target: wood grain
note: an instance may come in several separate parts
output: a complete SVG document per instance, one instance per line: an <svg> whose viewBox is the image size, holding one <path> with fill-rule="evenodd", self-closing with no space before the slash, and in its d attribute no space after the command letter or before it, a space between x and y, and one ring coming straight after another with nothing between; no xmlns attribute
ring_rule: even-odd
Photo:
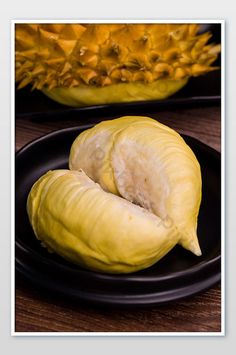
<svg viewBox="0 0 236 355"><path fill-rule="evenodd" d="M220 312L221 296L220 286L217 286L199 295L186 300L176 302L166 305L130 310L126 309L100 308L94 306L70 302L56 298L52 299L50 296L37 292L21 281L22 282L17 284L16 299L16 332L28 332L32 331L37 332L47 331L57 332L61 331L66 332L169 332L213 332L220 331L220 322L221 316Z"/></svg>
<svg viewBox="0 0 236 355"><path fill-rule="evenodd" d="M126 309L102 308L64 300L36 290L24 281L18 278L16 279L15 328L16 332L75 332L159 332L219 332L221 328L221 293L220 284L192 298L165 305L148 308L141 308L133 310ZM221 130L220 107L213 107L166 111L148 115L156 118L161 122L170 126L182 133L195 137L214 148L220 151L220 134ZM33 121L29 118L16 119L15 142L17 150L30 141L49 132L62 128L100 121L101 119L72 120L48 121ZM110 116L105 118L114 118Z"/></svg>

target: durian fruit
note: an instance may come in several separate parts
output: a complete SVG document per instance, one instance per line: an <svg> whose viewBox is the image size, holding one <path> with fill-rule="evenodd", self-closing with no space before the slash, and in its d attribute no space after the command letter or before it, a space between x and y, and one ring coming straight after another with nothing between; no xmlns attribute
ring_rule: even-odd
<svg viewBox="0 0 236 355"><path fill-rule="evenodd" d="M141 206L157 216L168 225L172 224L177 227L181 236L179 242L182 246L197 255L202 255L197 236L197 220L201 199L201 173L200 166L193 152L178 133L170 128L148 117L128 116L108 121L102 122L90 129L85 131L77 137L72 146L69 159L69 167L73 170L83 169L90 178L101 185L104 190L123 197L127 200Z"/></svg>
<svg viewBox="0 0 236 355"><path fill-rule="evenodd" d="M175 246L179 238L179 232L175 226L166 226L159 217L141 207L113 194L105 192L99 185L94 182L82 171L54 170L46 173L34 184L29 194L27 202L27 209L30 221L36 236L49 250L57 253L69 261L92 270L108 273L128 273L149 267L159 260Z"/></svg>
<svg viewBox="0 0 236 355"><path fill-rule="evenodd" d="M42 91L51 98L63 104L77 107L81 106L121 102L163 99L173 94L185 85L190 77L204 74L217 68L211 66L220 51L220 45L209 44L210 32L198 34L199 25L195 24L16 24L16 80L20 89L31 83L32 89L37 89Z"/></svg>

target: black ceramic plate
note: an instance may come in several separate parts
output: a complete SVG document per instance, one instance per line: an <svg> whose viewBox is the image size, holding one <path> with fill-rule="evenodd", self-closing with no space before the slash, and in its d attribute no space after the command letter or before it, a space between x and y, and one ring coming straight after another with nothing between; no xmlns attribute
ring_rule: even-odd
<svg viewBox="0 0 236 355"><path fill-rule="evenodd" d="M182 248L177 246L160 261L150 268L136 273L124 275L109 275L89 271L69 263L58 256L47 252L36 239L29 223L26 211L26 199L32 184L44 173L49 169L66 168L68 163L68 157L71 144L77 135L89 126L84 126L57 131L38 139L21 149L16 155L16 204L15 218L16 242L15 252L16 258L16 270L30 282L55 294L78 300L93 302L100 304L130 306L159 304L175 300L195 294L208 288L220 281L221 239L220 231L221 209L220 164L220 154L209 147L192 138L184 136L186 141L194 151L201 165L203 182L203 197L199 216L198 233L203 256L197 257Z"/></svg>

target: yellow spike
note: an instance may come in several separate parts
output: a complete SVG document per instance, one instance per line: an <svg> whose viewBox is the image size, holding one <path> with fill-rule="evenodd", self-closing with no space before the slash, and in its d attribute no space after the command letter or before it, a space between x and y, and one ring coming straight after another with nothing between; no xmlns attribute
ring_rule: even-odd
<svg viewBox="0 0 236 355"><path fill-rule="evenodd" d="M70 56L73 51L73 50L75 47L77 41L75 40L66 40L60 39L56 41L58 42L57 43L67 57Z"/></svg>
<svg viewBox="0 0 236 355"><path fill-rule="evenodd" d="M48 59L50 56L50 52L49 48L40 47L40 48L37 53L37 56L44 60L44 61Z"/></svg>
<svg viewBox="0 0 236 355"><path fill-rule="evenodd" d="M221 45L219 44L217 45L216 45L210 48L208 52L208 54L213 55L218 55L220 53L221 49Z"/></svg>
<svg viewBox="0 0 236 355"><path fill-rule="evenodd" d="M174 79L179 80L184 78L188 75L186 71L187 70L182 69L184 68L179 67L177 68L176 69L174 73Z"/></svg>
<svg viewBox="0 0 236 355"><path fill-rule="evenodd" d="M31 76L37 76L43 73L45 73L45 69L43 65L42 64L38 64L33 70L31 74L33 75Z"/></svg>
<svg viewBox="0 0 236 355"><path fill-rule="evenodd" d="M50 32L53 32L59 34L61 33L65 25L66 24L61 24L57 23L59 24L53 23L55 24L49 24L45 25L46 30Z"/></svg>
<svg viewBox="0 0 236 355"><path fill-rule="evenodd" d="M83 26L78 24L65 24L63 29L60 33L60 38L65 39L72 39L79 40L81 36L86 30L87 29Z"/></svg>
<svg viewBox="0 0 236 355"><path fill-rule="evenodd" d="M105 77L101 77L101 85L104 86L110 85L112 83L110 78L107 76L103 76Z"/></svg>
<svg viewBox="0 0 236 355"><path fill-rule="evenodd" d="M76 71L80 78L87 84L89 83L91 79L95 78L97 75L97 74L94 70L87 68L89 69L85 68L80 68Z"/></svg>
<svg viewBox="0 0 236 355"><path fill-rule="evenodd" d="M50 32L45 30L41 28L40 29L40 35L41 39L45 41L46 43L49 42L49 43L51 42L55 42L59 37L60 36L56 33Z"/></svg>
<svg viewBox="0 0 236 355"><path fill-rule="evenodd" d="M65 62L65 64L62 70L59 75L60 76L62 76L66 73L72 69L72 65L68 62Z"/></svg>
<svg viewBox="0 0 236 355"><path fill-rule="evenodd" d="M39 28L40 25L38 24L27 24L27 28L28 26L33 32L37 32Z"/></svg>
<svg viewBox="0 0 236 355"><path fill-rule="evenodd" d="M48 86L48 89L51 90L56 87L57 87L57 81L54 79L53 79Z"/></svg>
<svg viewBox="0 0 236 355"><path fill-rule="evenodd" d="M172 48L168 50L162 54L162 60L166 62L175 61L179 58L180 54L180 50L177 48Z"/></svg>
<svg viewBox="0 0 236 355"><path fill-rule="evenodd" d="M26 31L20 27L17 27L16 30L16 50L23 50L23 51L34 48L35 46L35 41L34 36L31 35Z"/></svg>
<svg viewBox="0 0 236 355"><path fill-rule="evenodd" d="M18 89L21 89L26 86L30 83L31 83L32 80L30 76L25 77L22 81L21 79L21 81L19 85L18 84Z"/></svg>
<svg viewBox="0 0 236 355"><path fill-rule="evenodd" d="M31 59L29 60L34 60L36 56L37 52L38 53L36 49L34 48L32 49L31 49L23 51L19 52L21 51L16 51L16 57L19 61L22 57L24 58Z"/></svg>
<svg viewBox="0 0 236 355"><path fill-rule="evenodd" d="M155 77L158 78L167 77L172 75L173 71L173 69L169 64L165 63L157 63L159 64L155 65L154 69Z"/></svg>
<svg viewBox="0 0 236 355"><path fill-rule="evenodd" d="M93 87L106 86L118 83L132 83L132 86L137 81L154 84L159 79L164 80L168 79L181 81L183 77L183 86L189 76L196 76L211 70L210 65L215 61L220 50L220 45L207 44L210 37L209 33L198 35L197 33L199 26L195 24L55 24L16 24L16 82L24 80L23 85L28 74L30 74L33 88L49 87L53 88L63 86L75 87L80 85ZM181 87L179 82L172 85L177 90ZM121 85L121 89L127 86ZM170 94L176 90L172 89Z"/></svg>
<svg viewBox="0 0 236 355"><path fill-rule="evenodd" d="M200 26L197 24L190 24L188 30L188 32L190 36L194 36L196 35L198 31Z"/></svg>
<svg viewBox="0 0 236 355"><path fill-rule="evenodd" d="M90 67L95 68L97 66L98 62L98 55L93 53L92 51L87 50L83 50L83 48L81 48L78 59L81 65L84 66L86 65Z"/></svg>
<svg viewBox="0 0 236 355"><path fill-rule="evenodd" d="M207 65L195 64L193 65L192 65L191 69L193 77L194 76L198 76L206 73L210 71L215 70L215 68L209 67Z"/></svg>
<svg viewBox="0 0 236 355"><path fill-rule="evenodd" d="M46 64L53 67L54 66L58 65L59 64L63 64L61 63L65 62L65 58L63 57L57 57L53 58L50 58L46 60L45 61Z"/></svg>

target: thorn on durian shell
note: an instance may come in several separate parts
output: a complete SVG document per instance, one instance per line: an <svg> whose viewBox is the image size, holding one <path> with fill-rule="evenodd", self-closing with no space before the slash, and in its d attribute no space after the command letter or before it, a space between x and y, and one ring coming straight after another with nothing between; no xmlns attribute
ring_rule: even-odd
<svg viewBox="0 0 236 355"><path fill-rule="evenodd" d="M150 56L150 61L151 63L155 63L159 61L160 59L160 54L154 53L153 52Z"/></svg>
<svg viewBox="0 0 236 355"><path fill-rule="evenodd" d="M190 24L189 27L188 32L190 36L195 36L199 30L200 26L197 24Z"/></svg>
<svg viewBox="0 0 236 355"><path fill-rule="evenodd" d="M46 82L46 80L45 76L39 76L38 78L37 89L40 90L45 86Z"/></svg>
<svg viewBox="0 0 236 355"><path fill-rule="evenodd" d="M82 34L86 31L86 27L84 25L78 24L71 24L71 26L76 36L77 40L81 37Z"/></svg>
<svg viewBox="0 0 236 355"><path fill-rule="evenodd" d="M163 61L165 62L176 61L180 56L180 52L178 48L174 48L170 49L163 53L162 58Z"/></svg>
<svg viewBox="0 0 236 355"><path fill-rule="evenodd" d="M16 30L15 38L16 42L16 50L22 49L25 50L31 49L34 46L35 42L34 36L30 36L27 32L20 28Z"/></svg>
<svg viewBox="0 0 236 355"><path fill-rule="evenodd" d="M188 30L188 25L184 25L178 28L178 29L174 31L169 33L169 36L175 40L178 41L184 38Z"/></svg>
<svg viewBox="0 0 236 355"><path fill-rule="evenodd" d="M39 31L41 40L45 41L47 43L53 42L59 39L59 35L56 33L51 32L47 31L42 28L40 28Z"/></svg>
<svg viewBox="0 0 236 355"><path fill-rule="evenodd" d="M180 62L178 63L185 64L192 64L193 62L193 60L190 55L186 53L182 53L179 57L178 61Z"/></svg>
<svg viewBox="0 0 236 355"><path fill-rule="evenodd" d="M138 81L147 82L147 83L152 81L153 79L153 74L147 71L145 72L137 72L133 74L133 81Z"/></svg>
<svg viewBox="0 0 236 355"><path fill-rule="evenodd" d="M97 74L94 70L87 68L80 68L76 71L77 73L84 83L89 84L90 80L97 76Z"/></svg>
<svg viewBox="0 0 236 355"><path fill-rule="evenodd" d="M54 80L52 80L48 86L49 91L50 90L56 87L57 87L57 82L54 78Z"/></svg>
<svg viewBox="0 0 236 355"><path fill-rule="evenodd" d="M17 89L21 89L28 85L30 82L31 84L32 78L29 76L26 77L22 80L21 81L17 88Z"/></svg>
<svg viewBox="0 0 236 355"><path fill-rule="evenodd" d="M79 81L75 79L73 79L70 85L70 87L75 87L79 86Z"/></svg>
<svg viewBox="0 0 236 355"><path fill-rule="evenodd" d="M29 61L26 61L25 63L19 66L17 66L16 71L16 79L17 81L21 80L21 79L26 77L27 74L25 74L30 72L30 71L33 67L33 63Z"/></svg>
<svg viewBox="0 0 236 355"><path fill-rule="evenodd" d="M39 28L39 24L27 24L27 27L31 29L33 32L37 32Z"/></svg>
<svg viewBox="0 0 236 355"><path fill-rule="evenodd" d="M213 55L218 55L220 53L221 49L221 45L219 44L217 45L211 46L211 47L208 52L208 54Z"/></svg>
<svg viewBox="0 0 236 355"><path fill-rule="evenodd" d="M34 81L32 87L31 86L31 91L35 90L37 87L37 81Z"/></svg>
<svg viewBox="0 0 236 355"><path fill-rule="evenodd" d="M101 85L104 86L110 85L112 83L111 79L107 76L106 77L102 77L101 80Z"/></svg>
<svg viewBox="0 0 236 355"><path fill-rule="evenodd" d="M120 49L118 44L117 43L113 43L109 49L108 52L108 57L109 55L112 56L118 57L120 53Z"/></svg>
<svg viewBox="0 0 236 355"><path fill-rule="evenodd" d="M66 61L62 70L59 74L59 76L63 76L64 74L68 72L72 69L72 65L67 61L67 63Z"/></svg>
<svg viewBox="0 0 236 355"><path fill-rule="evenodd" d="M177 68L176 69L174 73L174 79L177 80L183 79L183 78L187 76L187 74L186 70L182 69L184 68L179 67Z"/></svg>
<svg viewBox="0 0 236 355"><path fill-rule="evenodd" d="M36 65L32 72L31 71L32 76L39 76L37 75L41 74L45 73L45 69L43 65L41 64L37 64L39 65Z"/></svg>
<svg viewBox="0 0 236 355"><path fill-rule="evenodd" d="M25 58L32 60L34 60L36 56L37 52L36 49L30 49L28 50L19 52L18 50L16 53L16 60L19 60Z"/></svg>
<svg viewBox="0 0 236 355"><path fill-rule="evenodd" d="M63 29L65 25L66 24L58 24L60 23L56 24L57 23L53 24L49 24L45 25L45 29L50 32L54 32L58 34L60 34Z"/></svg>
<svg viewBox="0 0 236 355"><path fill-rule="evenodd" d="M206 66L207 65L195 64L191 67L192 76L198 76L206 73L210 71L215 70L215 68Z"/></svg>
<svg viewBox="0 0 236 355"><path fill-rule="evenodd" d="M59 64L63 64L61 63L65 62L66 59L63 57L58 57L56 58L51 58L45 61L46 64L50 66L55 67L55 65Z"/></svg>
<svg viewBox="0 0 236 355"><path fill-rule="evenodd" d="M154 73L155 79L163 78L172 76L173 70L173 69L169 64L165 63L158 63L154 68Z"/></svg>
<svg viewBox="0 0 236 355"><path fill-rule="evenodd" d="M70 40L58 39L56 43L57 43L64 53L66 57L69 57L72 53L76 45L77 41L75 40Z"/></svg>
<svg viewBox="0 0 236 355"><path fill-rule="evenodd" d="M47 60L49 58L50 54L50 52L48 48L40 48L37 52L37 57L43 59L43 60Z"/></svg>

